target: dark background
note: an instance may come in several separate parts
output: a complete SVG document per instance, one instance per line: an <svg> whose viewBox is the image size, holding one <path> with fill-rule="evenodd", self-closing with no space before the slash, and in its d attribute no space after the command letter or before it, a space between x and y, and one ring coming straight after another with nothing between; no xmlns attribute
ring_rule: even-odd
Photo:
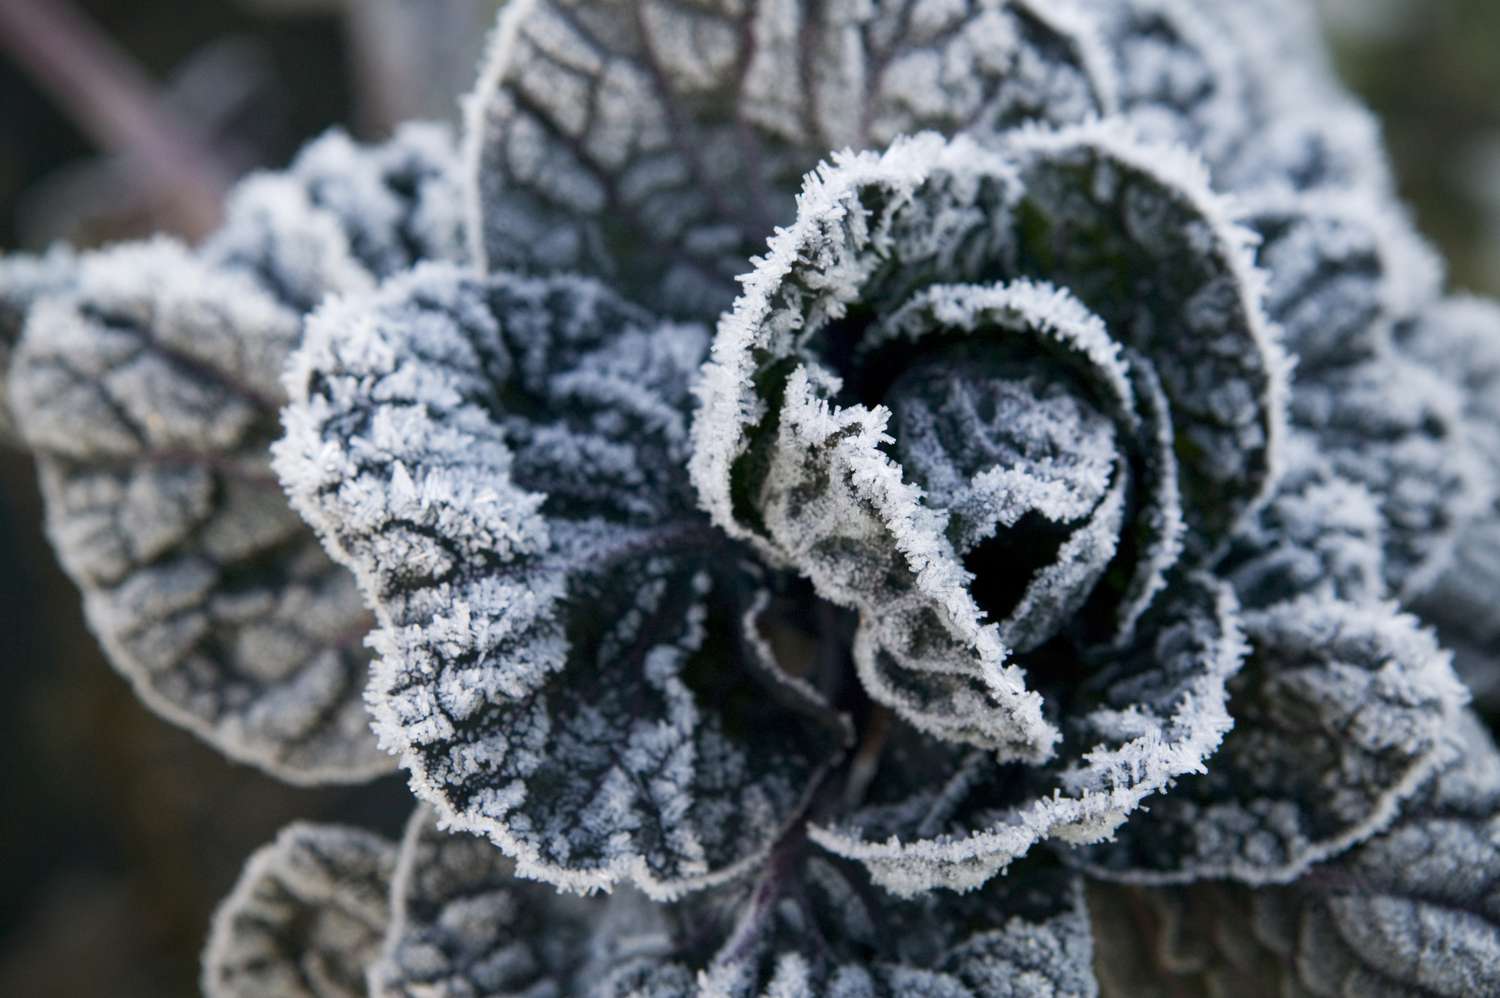
<svg viewBox="0 0 1500 998"><path fill-rule="evenodd" d="M197 959L213 907L230 888L245 857L291 819L342 820L395 832L409 800L396 778L362 790L298 790L231 762L145 710L101 656L83 623L76 592L56 568L42 533L40 505L28 458L0 448L0 883L0 996L167 996L196 994ZM211 177L284 163L306 139L335 123L374 139L404 116L449 116L495 0L350 0L352 15L336 0L90 0L75 4L127 68L151 84L156 113L197 138ZM1500 292L1500 4L1492 0L1325 0L1345 77L1381 114L1401 182L1422 228L1445 251L1456 287ZM36 249L57 238L88 244L195 224L164 211L138 169L87 122L87 109L62 97L25 58L31 40L0 35L0 249ZM0 7L74 8L75 0L0 0Z"/></svg>

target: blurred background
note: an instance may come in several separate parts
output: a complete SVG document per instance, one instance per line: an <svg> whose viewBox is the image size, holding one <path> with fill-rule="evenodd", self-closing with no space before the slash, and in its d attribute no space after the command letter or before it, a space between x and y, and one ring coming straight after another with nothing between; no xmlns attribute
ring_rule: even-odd
<svg viewBox="0 0 1500 998"><path fill-rule="evenodd" d="M211 228L222 189L243 171L284 164L307 139L336 124L363 138L379 138L405 117L453 118L499 0L0 0L0 250L39 249L58 238L86 246L165 229L193 237ZM75 590L56 568L41 532L41 510L28 459L0 448L0 896L0 995L141 998L197 994L197 958L213 907L230 888L246 856L290 819L342 820L396 833L410 799L396 778L360 790L297 790L228 761L145 710L98 651L84 625ZM1344 78L1381 116L1403 189L1423 231L1444 250L1455 287L1500 294L1500 4L1492 0L1321 0Z"/></svg>

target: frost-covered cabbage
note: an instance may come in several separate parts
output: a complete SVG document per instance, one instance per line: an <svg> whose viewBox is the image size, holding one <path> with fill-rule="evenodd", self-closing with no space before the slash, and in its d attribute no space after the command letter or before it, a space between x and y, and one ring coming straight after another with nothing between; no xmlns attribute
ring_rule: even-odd
<svg viewBox="0 0 1500 998"><path fill-rule="evenodd" d="M330 135L283 173L242 183L224 229L195 251L164 242L0 265L0 349L17 436L39 456L53 537L108 651L148 700L236 756L298 780L364 779L399 763L419 803L399 845L346 828L295 826L255 858L216 919L203 977L210 994L1047 996L1156 993L1479 994L1497 987L1500 929L1487 888L1499 754L1478 729L1454 657L1484 703L1499 687L1500 305L1445 295L1441 265L1401 213L1373 122L1333 81L1308 11L1296 0L981 0L977 2L512 0L502 12L455 150L423 127L369 149Z"/></svg>

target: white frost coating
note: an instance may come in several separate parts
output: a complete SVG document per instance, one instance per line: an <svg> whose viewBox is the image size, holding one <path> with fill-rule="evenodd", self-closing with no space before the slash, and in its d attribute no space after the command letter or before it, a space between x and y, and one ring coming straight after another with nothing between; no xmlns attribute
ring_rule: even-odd
<svg viewBox="0 0 1500 998"><path fill-rule="evenodd" d="M874 810L867 816L858 813L843 827L811 826L810 837L833 852L863 861L878 884L903 897L940 887L967 891L985 883L1040 841L1054 839L1081 844L1096 842L1111 835L1146 799L1188 773L1200 773L1232 722L1226 708L1226 684L1244 659L1245 647L1230 590L1204 577L1195 577L1167 590L1143 625L1135 647L1111 654L1113 663L1087 684L1082 702L1066 727L1062 759L1026 799L1002 808L962 800L1001 773L983 776L940 805L949 814L933 826L929 815L914 823L897 812Z"/></svg>
<svg viewBox="0 0 1500 998"><path fill-rule="evenodd" d="M1232 192L1357 190L1390 199L1395 189L1374 118L1345 93L1328 64L1315 19L1303 0L1237 0L1231 3L1194 3L1189 0L1098 0L1094 6L1116 64L1122 113L1143 133L1155 139L1186 144L1206 159L1218 187Z"/></svg>
<svg viewBox="0 0 1500 998"><path fill-rule="evenodd" d="M19 254L0 257L0 442L9 442L15 432L10 409L8 384L12 355L20 339L29 313L38 301L64 293L72 287L76 266L76 256L64 247L55 247L44 254L35 256Z"/></svg>
<svg viewBox="0 0 1500 998"><path fill-rule="evenodd" d="M1462 998L1500 991L1500 920L1491 889L1500 864L1495 828L1500 816L1500 758L1478 718L1461 713L1451 731L1456 760L1404 806L1400 818L1386 831L1287 886L1254 889L1231 884L1204 883L1182 888L1090 887L1089 900L1099 938L1100 978L1106 997L1132 998L1148 987L1212 994L1232 994L1249 979L1270 993L1336 998L1348 995L1414 995Z"/></svg>
<svg viewBox="0 0 1500 998"><path fill-rule="evenodd" d="M1213 165L1231 160L1256 125L1256 107L1251 99L1235 45L1225 38L1197 3L1186 0L1101 0L1097 5L1109 48L1115 59L1122 114L1140 134L1158 143L1189 145Z"/></svg>
<svg viewBox="0 0 1500 998"><path fill-rule="evenodd" d="M1200 564L1273 489L1288 363L1258 305L1263 279L1250 260L1251 235L1235 225L1194 158L1139 145L1118 122L1012 134L999 152L927 135L899 143L883 155L845 154L807 179L796 225L776 235L720 329L700 384L691 469L703 503L718 524L810 578L823 597L861 612L854 657L865 692L923 732L1037 764L1052 755L1055 735L1028 726L1035 694L1014 671L1030 649L1063 632L1074 659L1092 658L1069 629L1119 548L1128 485L1134 562L1113 596L1122 644L1165 592L1167 575L1187 550ZM1198 771L1227 726L1223 684L1242 654L1230 603L1192 609L1209 634L1173 677L1191 706L1154 700L1134 714L1122 703L1077 721L1083 736L1058 761L1080 799L1015 804L1004 821L980 821L965 845L923 852L841 831L819 841L874 863L881 884L910 893L933 885L975 886L1043 837L1098 840L1145 797L1182 773ZM974 597L1006 570L993 526L970 524L955 484L976 473L975 489L996 489L1015 479L1017 454L1070 420L1078 425L1050 444L1076 461L1072 496L1036 485L1037 514L1056 523L1069 505L1093 497L1013 603L998 611L999 630L984 621ZM1041 376L1077 378L1104 401L1091 417ZM980 493L1000 523L1011 519L1019 494ZM975 434L1007 453L993 470L974 462ZM993 429L964 421L980 394L996 414ZM1006 274L1026 278L1011 285L987 283ZM1094 420L1112 420L1112 442ZM1035 411L1010 410L1028 396Z"/></svg>
<svg viewBox="0 0 1500 998"><path fill-rule="evenodd" d="M1295 431L1289 435L1287 468L1276 496L1240 532L1223 570L1247 608L1261 608L1302 595L1315 594L1354 603L1364 603L1387 598L1384 545L1387 527L1378 497L1362 484L1336 473L1310 434Z"/></svg>
<svg viewBox="0 0 1500 998"><path fill-rule="evenodd" d="M975 356L941 355L923 368L928 381L947 382L945 397L928 401L904 398L912 370L898 377L890 392L898 418L896 450L906 473L926 488L929 504L948 508L948 532L961 554L1032 512L1060 525L1078 520L1055 557L1032 577L1018 603L1000 623L1002 643L1023 652L1050 638L1080 609L1118 546L1127 491L1132 489L1140 506L1132 528L1139 551L1116 613L1119 640L1124 643L1181 553L1184 527L1168 405L1149 361L1136 355L1129 364L1101 321L1064 290L1024 280L1004 285L936 285L925 288L877 323L859 349L868 356L897 338L917 343L924 337L959 334L977 338ZM1113 430L1109 439L1093 440L1082 428L1076 399L1063 392L1004 405L984 387L983 350L987 344L1005 347L1014 358L1018 344L1036 350L1027 378L1069 376L1090 386ZM986 467L964 483L955 448L978 451ZM994 413L983 420L974 410L982 406Z"/></svg>
<svg viewBox="0 0 1500 998"><path fill-rule="evenodd" d="M1400 332L1400 350L1441 375L1464 394L1464 433L1484 462L1492 493L1500 476L1500 304L1490 300L1457 296L1434 303ZM1459 671L1475 689L1476 699L1487 700L1495 694L1500 676L1493 650L1500 635L1500 616L1494 594L1500 590L1500 505L1492 501L1459 535L1452 563L1418 604L1423 615L1436 623L1445 642L1456 647Z"/></svg>
<svg viewBox="0 0 1500 998"><path fill-rule="evenodd" d="M395 878L392 923L381 959L371 970L371 994L377 998L513 994L669 998L806 998L833 993L851 998L1081 998L1095 994L1091 973L1092 948L1079 882L1065 872L1024 869L985 895L934 894L904 902L872 889L860 868L786 842L761 876L724 885L671 904L653 904L627 888L606 897L576 898L515 878L510 863L480 839L442 833L425 810L411 820Z"/></svg>
<svg viewBox="0 0 1500 998"><path fill-rule="evenodd" d="M1007 270L1070 290L1153 365L1171 404L1173 429L1192 442L1193 459L1180 469L1190 525L1211 532L1199 545L1212 549L1225 529L1266 500L1274 484L1289 364L1258 305L1265 279L1251 261L1252 234L1233 223L1226 204L1210 191L1203 168L1186 153L1139 145L1117 121L1052 131L1027 130L1006 142L1014 158L986 152L961 139L946 144L929 135L896 144L883 155L842 156L807 179L796 224L772 238L769 251L745 280L744 294L720 324L710 362L697 389L704 406L695 419L692 473L705 507L724 530L754 541L731 497L733 470L746 454L760 425L775 418L763 397L777 361L817 347L816 336L855 307L891 306L903 300L903 282L950 281ZM1091 239L1119 240L1132 279L1162 283L1161 301L1140 294L1123 301L1109 298L1120 264L1091 254ZM1047 243L1033 246L1025 223L1012 233L1010 216L1031 210L1049 221ZM1128 211L1156 211L1157 217L1130 215L1126 231L1095 232L1122 196ZM1193 292L1182 300L1184 259L1171 259L1173 253L1191 253ZM878 210L865 209L858 199L878 192ZM890 257L916 273L892 272ZM1105 202L1097 207L1075 195L1090 195Z"/></svg>
<svg viewBox="0 0 1500 998"><path fill-rule="evenodd" d="M1320 596L1308 596L1245 615L1251 656L1233 687L1234 726L1203 775L1186 778L1123 828L1116 841L1085 852L1080 865L1094 875L1136 883L1159 884L1230 878L1256 885L1287 882L1390 825L1400 805L1452 755L1447 740L1469 696L1431 634L1390 604L1357 605Z"/></svg>
<svg viewBox="0 0 1500 998"><path fill-rule="evenodd" d="M717 1L687 6L653 0L524 0L504 8L478 85L466 101L465 175L475 257L490 268L580 271L612 281L620 291L667 313L709 319L731 302L735 277L774 227L792 221L798 180L834 148L883 148L900 136L928 129L989 139L1021 121L1070 122L1114 111L1113 73L1086 5L992 0L963 5L937 0L871 5L858 0L805 4L785 0Z"/></svg>
<svg viewBox="0 0 1500 998"><path fill-rule="evenodd" d="M149 706L234 757L294 782L359 782L392 768L376 746L360 696L368 656L359 645L368 623L352 578L330 561L287 504L268 465L283 362L300 335L300 319L241 274L213 269L176 244L159 240L82 257L72 293L37 305L15 357L10 381L22 438L37 455L51 538L65 570L83 591L86 618L113 662Z"/></svg>
<svg viewBox="0 0 1500 998"><path fill-rule="evenodd" d="M1461 532L1493 501L1493 481L1475 439L1465 432L1463 393L1440 376L1391 350L1371 360L1331 370L1315 379L1299 383L1291 404L1293 425L1309 434L1334 473L1367 489L1378 501L1384 522L1384 565L1388 590L1404 602L1416 598L1432 586L1451 562Z"/></svg>
<svg viewBox="0 0 1500 998"><path fill-rule="evenodd" d="M444 126L425 123L407 123L384 144L361 146L337 129L308 144L285 171L252 174L230 194L224 226L206 241L202 253L214 265L249 272L268 292L296 311L310 311L328 294L371 290L377 282L425 260L460 260L463 252L454 139Z"/></svg>
<svg viewBox="0 0 1500 998"><path fill-rule="evenodd" d="M758 691L756 673L720 656L738 638L738 557L696 511L684 474L689 378L707 346L702 328L663 323L582 278L480 277L451 267L429 266L390 283L372 298L336 301L317 313L286 378L292 400L275 464L295 504L338 558L354 570L379 623L368 699L382 743L401 757L417 796L432 803L447 826L488 836L518 862L519 872L577 892L601 889L628 878L659 899L730 878L763 858L838 749L843 732L806 723Z"/></svg>
<svg viewBox="0 0 1500 998"><path fill-rule="evenodd" d="M65 568L85 592L85 612L109 655L150 706L235 757L295 782L359 782L392 768L372 738L359 692L369 655L359 646L368 624L352 580L327 559L287 505L266 464L282 395L279 370L300 335L301 314L330 292L362 291L421 256L452 257L460 252L451 138L440 128L413 124L379 147L359 147L337 132L313 143L286 172L257 174L231 192L226 223L195 255L165 242L115 249L74 263L60 253L45 259L56 300L37 310L10 382L29 410L22 416L27 444L38 452L51 534ZM9 261L0 270L0 370L20 326L22 297L35 298L43 274Z"/></svg>
<svg viewBox="0 0 1500 998"><path fill-rule="evenodd" d="M390 924L378 957L368 968L370 998L424 998L439 995L473 998L489 995L563 994L563 984L589 952L589 937L608 903L558 894L549 885L515 879L513 863L482 838L439 830L430 808L419 807L407 825L391 887Z"/></svg>
<svg viewBox="0 0 1500 998"><path fill-rule="evenodd" d="M1244 201L1245 222L1262 237L1256 260L1269 278L1265 310L1283 331L1288 349L1297 359L1296 381L1316 380L1318 371L1331 365L1347 365L1391 350L1394 328L1412 320L1439 297L1444 277L1442 262L1413 230L1410 221L1396 207L1365 192L1318 194L1263 194Z"/></svg>
<svg viewBox="0 0 1500 998"><path fill-rule="evenodd" d="M273 842L252 855L234 889L216 911L203 960L201 985L206 998L364 998L365 972L378 953L387 928L391 880L396 860L396 847L382 838L354 828L299 823L286 827Z"/></svg>
<svg viewBox="0 0 1500 998"><path fill-rule="evenodd" d="M797 222L770 239L768 251L742 281L744 289L734 308L719 321L710 358L695 388L702 404L694 418L690 471L704 507L718 526L735 536L759 545L764 554L776 559L776 550L741 522L732 495L733 468L751 446L754 431L777 415L758 394L757 378L770 361L796 355L797 345L824 326L845 315L880 261L874 254L860 252L862 245L840 246L834 234L851 230L853 238L887 250L897 247L890 233L870 228L887 220L869 217L858 206L858 192L866 187L879 192L887 204L899 206L912 202L929 177L950 172L995 177L991 202L969 219L954 218L974 229L982 218L988 225L1013 199L1014 171L1008 162L962 139L947 143L934 134L899 141L883 154L836 154L831 163L808 175L798 201ZM789 309L779 301L784 285L805 280L804 300ZM939 236L919 234L942 254ZM804 277L804 260L814 263Z"/></svg>

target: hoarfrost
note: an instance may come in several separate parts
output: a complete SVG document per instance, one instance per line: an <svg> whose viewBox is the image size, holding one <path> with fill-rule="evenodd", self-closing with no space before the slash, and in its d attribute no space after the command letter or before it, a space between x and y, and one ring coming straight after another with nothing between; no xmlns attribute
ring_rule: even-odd
<svg viewBox="0 0 1500 998"><path fill-rule="evenodd" d="M217 270L173 243L160 241L82 257L71 294L41 301L34 309L14 359L10 383L21 435L38 460L49 534L66 571L83 591L86 617L109 655L147 704L234 757L298 782L363 780L391 768L376 746L360 696L368 656L360 647L367 619L352 579L321 552L315 539L286 503L268 463L281 396L280 366L300 335L300 319L241 274Z"/></svg>
<svg viewBox="0 0 1500 998"><path fill-rule="evenodd" d="M843 733L804 721L758 691L765 669L737 660L744 605L758 571L697 512L686 476L688 381L707 348L704 329L659 321L584 278L479 277L451 267L429 266L388 284L375 296L334 302L315 315L286 380L292 397L275 464L295 504L341 561L353 568L380 625L372 641L379 655L367 696L382 743L410 770L413 789L455 827L487 835L518 861L520 873L584 892L628 878L658 898L726 878L761 859L840 747Z"/></svg>
<svg viewBox="0 0 1500 998"><path fill-rule="evenodd" d="M377 955L387 929L389 892L396 859L396 847L378 836L348 827L298 823L283 829L274 842L253 854L235 887L216 912L203 960L202 987L207 998L364 998L366 968Z"/></svg>
<svg viewBox="0 0 1500 998"><path fill-rule="evenodd" d="M1409 802L1392 828L1338 858L1314 867L1302 879L1283 887L1253 888L1211 881L1186 887L1150 889L1093 884L1088 895L1098 941L1100 983L1103 995L1136 998L1190 992L1230 995L1274 993L1320 996L1379 995L1469 996L1500 991L1500 917L1491 890L1500 864L1500 759L1477 719L1464 714L1451 733L1457 744L1457 760Z"/></svg>
<svg viewBox="0 0 1500 998"><path fill-rule="evenodd" d="M627 887L606 897L575 898L515 878L509 862L483 840L440 832L427 814L417 814L408 833L397 875L392 927L381 962L372 973L372 994L386 998L413 998L418 995L569 994L593 998L722 996L726 998L805 998L830 994L858 998L1081 998L1097 994L1091 973L1092 951L1080 882L1059 870L1027 867L983 895L934 894L902 902L872 888L859 867L805 849L805 843L784 842L765 871L667 905L654 904Z"/></svg>
<svg viewBox="0 0 1500 998"><path fill-rule="evenodd" d="M33 306L42 298L67 292L73 284L77 258L66 248L56 248L42 255L32 256L17 254L0 258L0 442L9 442L15 435L14 421L10 412L8 383L13 354L20 340L26 320Z"/></svg>
<svg viewBox="0 0 1500 998"><path fill-rule="evenodd" d="M1231 685L1230 711L1235 723L1204 773L1185 777L1124 826L1114 841L1084 850L1080 861L1093 874L1142 883L1164 883L1231 878L1254 884L1284 882L1299 876L1310 866L1378 832L1395 818L1398 805L1452 754L1447 739L1468 696L1430 633L1388 604L1357 605L1311 595L1245 615L1250 657Z"/></svg>
<svg viewBox="0 0 1500 998"><path fill-rule="evenodd" d="M674 314L710 319L732 300L735 280L775 226L791 222L799 180L833 149L884 147L900 136L928 129L991 136L1022 121L1075 122L1108 113L1113 107L1112 72L1084 4L999 0L968 5L929 0L871 6L855 0L813 4L774 2L681 4L631 1L524 0L504 9L485 70L467 105L467 185L479 260L489 267L579 272L603 278L644 304Z"/></svg>

